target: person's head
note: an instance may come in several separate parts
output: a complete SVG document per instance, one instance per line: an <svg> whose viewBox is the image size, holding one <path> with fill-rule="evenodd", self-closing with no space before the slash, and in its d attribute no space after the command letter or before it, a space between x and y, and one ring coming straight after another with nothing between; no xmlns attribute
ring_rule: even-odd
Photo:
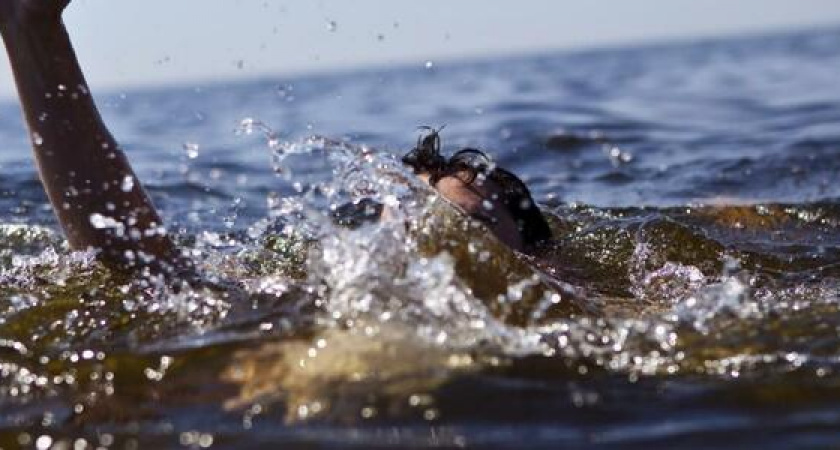
<svg viewBox="0 0 840 450"><path fill-rule="evenodd" d="M448 160L441 155L439 130L430 129L430 133L418 141L418 146L402 158L402 162L413 169L416 174L430 184L445 198L460 208L469 216L485 224L499 240L516 250L527 251L539 243L551 239L551 230L525 184L511 172L495 166L488 156L479 150L468 148L457 152Z"/></svg>

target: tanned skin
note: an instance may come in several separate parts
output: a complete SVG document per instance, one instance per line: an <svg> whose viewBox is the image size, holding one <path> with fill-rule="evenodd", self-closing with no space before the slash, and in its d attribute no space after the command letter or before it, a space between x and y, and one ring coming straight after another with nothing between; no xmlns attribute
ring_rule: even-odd
<svg viewBox="0 0 840 450"><path fill-rule="evenodd" d="M91 248L98 249L101 260L112 268L127 269L146 268L158 273L184 269L185 264L166 232L161 219L131 167L125 155L105 125L94 102L61 17L70 0L0 0L0 31L8 54L41 179L53 208L72 248L80 250Z"/></svg>

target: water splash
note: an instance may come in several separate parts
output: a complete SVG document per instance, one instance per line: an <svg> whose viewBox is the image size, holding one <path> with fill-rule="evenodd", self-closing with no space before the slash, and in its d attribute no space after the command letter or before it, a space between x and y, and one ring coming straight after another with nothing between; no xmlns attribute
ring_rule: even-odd
<svg viewBox="0 0 840 450"><path fill-rule="evenodd" d="M219 367L219 378L236 392L215 402L243 414L243 423L251 423L274 404L286 405L285 420L375 421L392 415L434 423L447 413L438 392L450 381L516 368L536 358L564 379L606 372L630 380L698 374L723 378L741 378L770 371L813 370L828 376L840 367L840 362L815 350L752 345L751 330L779 319L783 329L809 329L820 307L823 314L838 314L837 281L790 281L769 275L749 263L756 257L724 246L679 221L686 218L668 211L630 211L575 207L552 219L564 239L556 250L564 263L545 266L508 250L419 181L390 154L320 137L288 140L258 119L245 119L237 133L244 137L256 134L255 146L271 155L272 171L292 189L267 195L267 216L242 229L231 226L211 231L198 220L198 231L175 236L208 280L204 285L167 284L155 279L118 279L99 267L92 252L73 253L50 230L8 225L1 228L0 351L13 355L3 363L0 395L25 403L50 395L95 395L97 399L79 407L73 401L48 412L56 417L89 417L121 399L120 380L142 379L127 395L156 395L160 385L190 383L209 360ZM367 200L381 206L381 218L346 225L336 218L346 205L368 205ZM596 391L573 388L569 399L577 407L594 407L602 400ZM821 227L832 219L817 210L798 210L790 214ZM90 217L94 225L113 228L112 218ZM574 307L578 301L600 306L600 313ZM578 271L588 272L590 278L572 276Z"/></svg>

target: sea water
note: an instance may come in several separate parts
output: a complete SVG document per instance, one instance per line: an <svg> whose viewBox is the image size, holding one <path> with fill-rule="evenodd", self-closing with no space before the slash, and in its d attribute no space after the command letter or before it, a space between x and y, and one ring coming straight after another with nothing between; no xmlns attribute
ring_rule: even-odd
<svg viewBox="0 0 840 450"><path fill-rule="evenodd" d="M831 29L723 40L461 62L444 61L382 70L175 87L100 95L100 108L181 247L194 259L208 282L201 286L176 285L112 273L98 265L92 252L71 252L58 229L34 169L17 104L0 104L0 444L4 448L131 448L170 447L273 448L490 447L494 448L625 447L820 447L840 443L840 113L840 32ZM498 163L522 176L549 217L556 239L532 257L513 254L411 176L397 158L414 146L422 125L442 127L445 153L469 146L486 150ZM351 227L335 223L336 208L368 198L388 207L387 219Z"/></svg>

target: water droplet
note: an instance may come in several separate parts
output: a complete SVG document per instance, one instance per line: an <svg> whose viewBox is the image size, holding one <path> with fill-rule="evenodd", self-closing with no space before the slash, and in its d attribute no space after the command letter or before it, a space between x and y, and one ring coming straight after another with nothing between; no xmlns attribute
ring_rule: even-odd
<svg viewBox="0 0 840 450"><path fill-rule="evenodd" d="M208 448L212 446L214 441L214 437L210 434L201 434L198 440L198 443L199 447L204 448Z"/></svg>
<svg viewBox="0 0 840 450"><path fill-rule="evenodd" d="M50 448L53 442L52 437L47 435L42 435L37 438L36 443L36 448L39 450L46 450Z"/></svg>
<svg viewBox="0 0 840 450"><path fill-rule="evenodd" d="M282 99L289 101L293 100L293 96L294 86L290 84L282 84L278 86L276 91L278 96Z"/></svg>
<svg viewBox="0 0 840 450"><path fill-rule="evenodd" d="M434 62L432 61L426 61L425 64L425 68L428 70L430 70L434 68Z"/></svg>
<svg viewBox="0 0 840 450"><path fill-rule="evenodd" d="M99 229L113 229L120 233L125 229L125 225L121 223L110 217L97 213L91 214L89 219L94 228Z"/></svg>
<svg viewBox="0 0 840 450"><path fill-rule="evenodd" d="M130 175L126 175L123 179L121 183L121 190L124 192L129 192L133 190L135 185L134 177Z"/></svg>
<svg viewBox="0 0 840 450"><path fill-rule="evenodd" d="M336 21L332 20L328 20L327 23L327 30L331 32L336 32L337 30L338 25Z"/></svg>
<svg viewBox="0 0 840 450"><path fill-rule="evenodd" d="M281 142L280 137L273 133L268 134L268 147L273 151L277 151L281 149Z"/></svg>
<svg viewBox="0 0 840 450"><path fill-rule="evenodd" d="M236 131L237 134L242 135L250 135L257 131L261 131L267 133L271 132L272 130L262 122L260 120L248 117L241 120L239 126Z"/></svg>
<svg viewBox="0 0 840 450"><path fill-rule="evenodd" d="M240 124L240 128L243 133L248 134L252 133L253 132L253 128L255 121L253 118L245 118L241 120Z"/></svg>
<svg viewBox="0 0 840 450"><path fill-rule="evenodd" d="M200 145L196 143L188 142L183 144L183 149L185 150L186 154L189 159L194 159L198 157L199 153Z"/></svg>
<svg viewBox="0 0 840 450"><path fill-rule="evenodd" d="M607 154L611 162L614 167L618 167L624 164L630 163L633 159L632 153L625 151L618 147L610 147L607 152Z"/></svg>
<svg viewBox="0 0 840 450"><path fill-rule="evenodd" d="M32 140L35 146L39 146L43 145L44 141L43 137L38 133L33 131L32 136Z"/></svg>

